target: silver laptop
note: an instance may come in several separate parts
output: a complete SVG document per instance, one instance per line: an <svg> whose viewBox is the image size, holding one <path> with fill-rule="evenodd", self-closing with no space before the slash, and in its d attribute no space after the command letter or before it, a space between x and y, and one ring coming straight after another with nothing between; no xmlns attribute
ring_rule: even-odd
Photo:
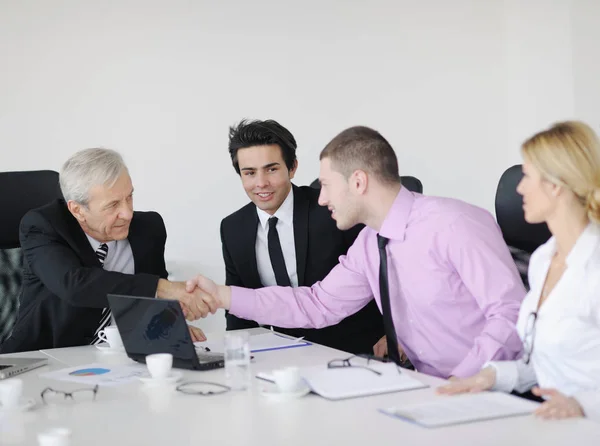
<svg viewBox="0 0 600 446"><path fill-rule="evenodd" d="M49 359L45 358L30 358L8 357L4 358L0 357L0 379L5 379L10 378L33 369L47 365Z"/></svg>

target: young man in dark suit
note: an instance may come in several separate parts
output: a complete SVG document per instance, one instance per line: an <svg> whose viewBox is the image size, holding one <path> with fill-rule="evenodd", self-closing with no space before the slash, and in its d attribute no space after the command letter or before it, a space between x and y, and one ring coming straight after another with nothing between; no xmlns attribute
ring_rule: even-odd
<svg viewBox="0 0 600 446"><path fill-rule="evenodd" d="M1 345L0 352L5 353L74 346L99 343L98 332L111 323L112 318L106 294L115 294L178 299L190 319L206 315L207 310L193 295L185 292L185 283L168 282L164 256L166 229L161 216L155 212L133 212L133 187L130 176L121 156L115 151L104 149L87 149L77 153L65 163L60 173L60 187L64 198L29 212L23 217L20 227L20 240L24 255L24 278L18 317L10 338ZM190 327L193 340L205 340L204 334L198 328Z"/></svg>
<svg viewBox="0 0 600 446"><path fill-rule="evenodd" d="M226 269L226 284L250 288L260 288L266 286L310 286L323 279L338 262L338 257L345 254L362 228L358 226L343 232L338 229L327 208L318 205L319 191L306 186L299 187L292 184L298 164L296 157L296 141L288 130L273 120L263 121L243 121L230 129L229 150L234 169L239 174L245 191L252 202L221 221L221 234L223 254ZM352 353L373 353L373 346L384 334L382 316L373 300L368 305L336 325L319 329L273 329L298 337L304 336L307 340ZM256 327L257 323L226 314L228 330Z"/></svg>

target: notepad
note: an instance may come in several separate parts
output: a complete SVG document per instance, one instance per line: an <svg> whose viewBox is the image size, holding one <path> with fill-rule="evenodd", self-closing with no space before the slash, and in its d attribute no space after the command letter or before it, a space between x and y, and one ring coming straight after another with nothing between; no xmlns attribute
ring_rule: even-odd
<svg viewBox="0 0 600 446"><path fill-rule="evenodd" d="M397 366L392 363L370 362L369 368L376 370L382 374L380 376L372 371L357 367L329 368L325 365L301 368L299 373L313 392L327 399L337 400L424 388L429 387L411 376L405 372L399 371ZM256 378L273 381L272 376L268 373L259 373Z"/></svg>
<svg viewBox="0 0 600 446"><path fill-rule="evenodd" d="M260 352L283 349L310 346L310 342L287 336L283 334L270 332L249 337L250 350L255 353ZM222 339L218 341L212 341L198 342L194 343L195 347L201 349L207 349L211 352L224 353L224 342Z"/></svg>
<svg viewBox="0 0 600 446"><path fill-rule="evenodd" d="M475 394L466 394L454 396L441 396L433 401L424 403L397 406L379 410L384 413L406 421L430 428L434 428L458 424L475 422L500 418L526 415L532 413L540 403L499 392L483 392Z"/></svg>

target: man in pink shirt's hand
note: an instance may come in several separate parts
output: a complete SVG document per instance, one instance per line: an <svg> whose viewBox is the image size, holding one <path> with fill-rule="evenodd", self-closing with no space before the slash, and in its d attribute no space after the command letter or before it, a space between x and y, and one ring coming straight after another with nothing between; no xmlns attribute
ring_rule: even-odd
<svg viewBox="0 0 600 446"><path fill-rule="evenodd" d="M213 314L218 308L227 309L236 316L282 327L322 327L334 324L359 310L374 298L383 314L386 336L375 348L382 352L386 343L390 359L399 364L403 352L418 371L443 378L472 376L489 360L518 358L523 347L514 327L520 306L526 292L494 217L485 210L455 199L425 196L408 191L401 186L396 155L387 140L375 130L365 127L352 127L338 134L320 154L320 205L328 207L338 227L344 231L362 222L365 226L348 252L326 278L310 287L268 287L255 290L217 285L201 275L186 283L189 291L197 287L203 290L202 298Z"/></svg>

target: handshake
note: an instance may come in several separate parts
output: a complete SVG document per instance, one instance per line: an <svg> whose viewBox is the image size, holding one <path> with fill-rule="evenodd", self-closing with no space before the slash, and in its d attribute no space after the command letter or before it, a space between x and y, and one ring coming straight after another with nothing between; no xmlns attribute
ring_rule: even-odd
<svg viewBox="0 0 600 446"><path fill-rule="evenodd" d="M159 279L156 297L164 299L174 299L180 302L183 312L187 320L191 321L206 317L209 313L213 314L220 308L229 309L230 297L231 295L229 287L216 285L213 281L201 275L199 275L194 278L185 282L171 282L165 279Z"/></svg>

